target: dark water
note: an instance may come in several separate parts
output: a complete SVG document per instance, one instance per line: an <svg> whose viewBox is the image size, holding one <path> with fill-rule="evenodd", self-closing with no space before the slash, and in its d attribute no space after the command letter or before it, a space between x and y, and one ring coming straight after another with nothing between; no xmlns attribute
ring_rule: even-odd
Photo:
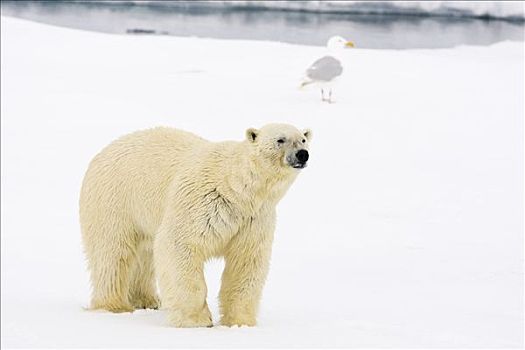
<svg viewBox="0 0 525 350"><path fill-rule="evenodd" d="M279 11L259 9L242 9L222 6L218 3L205 5L185 2L164 4L135 5L130 3L46 2L16 1L3 1L1 5L1 14L54 25L92 31L132 35L136 34L190 36L232 39L268 40L311 45L324 45L331 35L340 35L354 41L358 47L379 49L442 48L460 45L487 45L505 40L524 41L524 23L511 21L465 18L348 14L319 13L292 11Z"/></svg>

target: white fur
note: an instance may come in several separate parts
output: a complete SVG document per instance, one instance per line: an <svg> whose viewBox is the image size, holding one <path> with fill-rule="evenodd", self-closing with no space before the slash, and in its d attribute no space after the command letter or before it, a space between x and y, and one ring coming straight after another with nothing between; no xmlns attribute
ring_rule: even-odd
<svg viewBox="0 0 525 350"><path fill-rule="evenodd" d="M245 141L213 143L187 132L168 128L158 128L132 133L113 142L93 159L85 176L80 197L80 217L84 247L90 269L93 289L92 308L120 312L131 311L138 308L155 308L159 306L155 284L155 275L158 279L163 309L167 308L170 325L181 327L212 326L212 320L206 301L207 290L203 273L203 262L213 257L225 257L225 264L220 295L221 323L225 325L255 325L258 304L268 268L275 223L275 208L299 172L286 163L287 156L307 146L311 131L300 131L292 126L281 124L270 124L258 130L248 129ZM276 139L286 137L286 144L277 144Z"/></svg>
<svg viewBox="0 0 525 350"><path fill-rule="evenodd" d="M346 48L349 41L344 38L340 36L332 36L327 42L326 47L330 50L336 51L342 49Z"/></svg>

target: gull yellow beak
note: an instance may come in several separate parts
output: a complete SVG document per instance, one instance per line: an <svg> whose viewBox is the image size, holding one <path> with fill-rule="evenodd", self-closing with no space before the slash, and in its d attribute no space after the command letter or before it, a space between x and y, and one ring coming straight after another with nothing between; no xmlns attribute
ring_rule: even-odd
<svg viewBox="0 0 525 350"><path fill-rule="evenodd" d="M355 47L354 43L350 41L347 41L345 45L346 48L351 47L351 48Z"/></svg>

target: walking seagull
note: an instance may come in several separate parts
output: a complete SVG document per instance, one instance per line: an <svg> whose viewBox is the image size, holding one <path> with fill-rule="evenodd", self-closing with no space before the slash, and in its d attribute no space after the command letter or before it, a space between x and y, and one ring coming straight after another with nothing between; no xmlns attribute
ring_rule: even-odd
<svg viewBox="0 0 525 350"><path fill-rule="evenodd" d="M304 79L301 84L301 87L312 84L318 85L321 89L321 100L330 103L332 102L332 86L338 76L342 75L343 69L341 62L337 57L337 52L342 49L354 47L354 43L345 39L340 36L332 36L327 43L327 47L331 54L323 57L317 60L306 70ZM328 98L325 98L324 92L325 88L328 90Z"/></svg>

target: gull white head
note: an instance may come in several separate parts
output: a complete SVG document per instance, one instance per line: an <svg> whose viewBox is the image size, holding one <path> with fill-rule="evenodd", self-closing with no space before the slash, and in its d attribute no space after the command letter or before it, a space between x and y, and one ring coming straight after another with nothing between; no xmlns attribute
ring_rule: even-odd
<svg viewBox="0 0 525 350"><path fill-rule="evenodd" d="M334 36L329 39L327 43L327 47L332 50L348 48L352 48L354 47L354 43L350 41L349 41L344 38L340 36Z"/></svg>

